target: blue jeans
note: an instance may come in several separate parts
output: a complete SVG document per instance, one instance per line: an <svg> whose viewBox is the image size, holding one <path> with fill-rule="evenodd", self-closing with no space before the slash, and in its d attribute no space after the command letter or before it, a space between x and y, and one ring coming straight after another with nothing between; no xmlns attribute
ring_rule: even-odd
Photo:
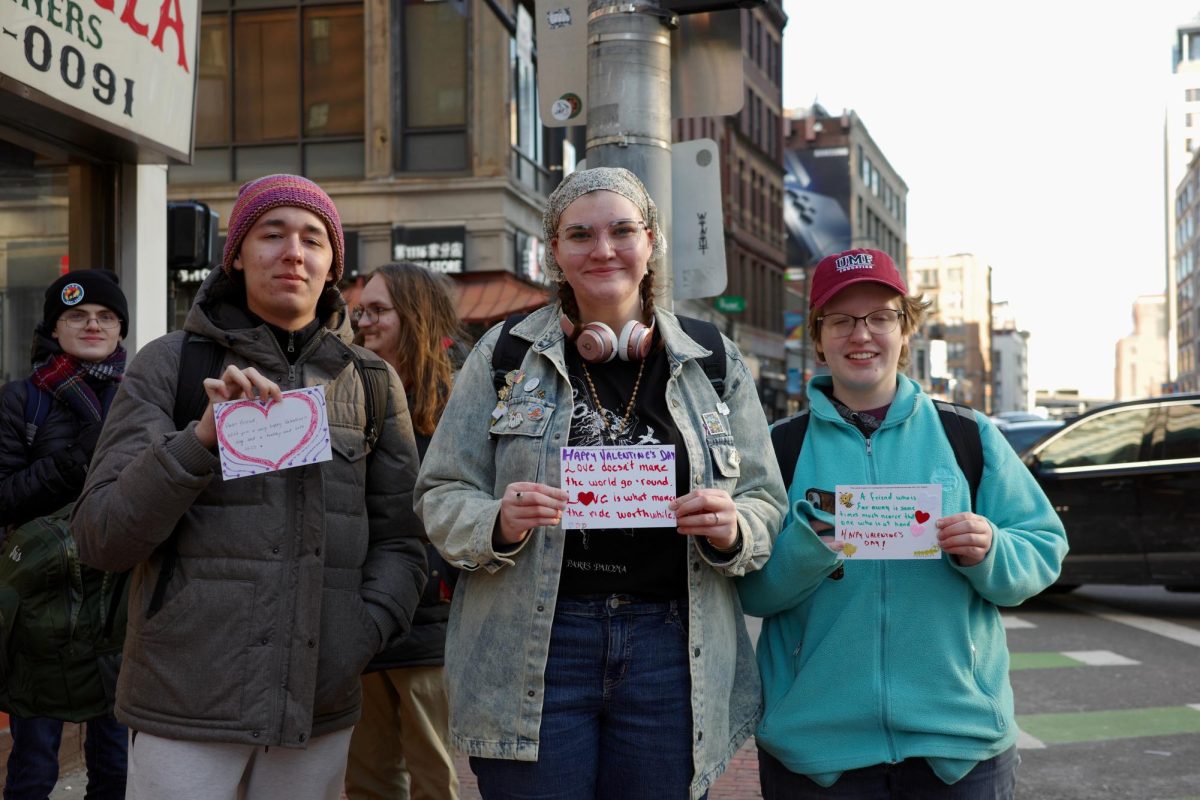
<svg viewBox="0 0 1200 800"><path fill-rule="evenodd" d="M1015 792L1016 770L1020 760L1015 746L992 758L981 762L965 776L953 784L947 784L935 775L925 758L909 758L894 764L881 764L844 772L831 787L822 787L805 776L791 772L782 763L760 748L758 752L760 780L763 800L1012 800Z"/></svg>
<svg viewBox="0 0 1200 800"><path fill-rule="evenodd" d="M538 762L476 758L469 759L482 796L487 800L663 800L686 799L693 774L693 742L686 606L683 601L643 602L624 596L574 598L558 598L546 667Z"/></svg>
<svg viewBox="0 0 1200 800"><path fill-rule="evenodd" d="M12 747L7 764L7 776L4 788L3 800L46 800L55 787L59 774L59 752L64 722L44 717L23 718L10 716ZM110 714L87 721L84 747L87 772L86 800L124 800L126 784L127 729Z"/></svg>

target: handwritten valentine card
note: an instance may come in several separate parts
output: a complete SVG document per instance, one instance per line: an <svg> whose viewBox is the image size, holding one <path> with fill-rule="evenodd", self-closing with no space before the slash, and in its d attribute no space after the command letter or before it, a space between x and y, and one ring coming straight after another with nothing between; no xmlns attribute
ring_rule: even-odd
<svg viewBox="0 0 1200 800"><path fill-rule="evenodd" d="M675 515L667 507L676 498L675 487L676 456L674 445L660 446L600 447L561 447L562 488L568 492L567 506L563 514L562 526L566 529L669 527L674 525Z"/></svg>
<svg viewBox="0 0 1200 800"><path fill-rule="evenodd" d="M938 559L941 555L935 522L942 516L942 487L939 483L913 485L837 485L835 492L835 538L846 542L841 556L846 559Z"/></svg>
<svg viewBox="0 0 1200 800"><path fill-rule="evenodd" d="M245 399L215 404L214 413L223 480L229 480L332 459L326 403L323 386L316 386L284 392L281 400L270 402Z"/></svg>

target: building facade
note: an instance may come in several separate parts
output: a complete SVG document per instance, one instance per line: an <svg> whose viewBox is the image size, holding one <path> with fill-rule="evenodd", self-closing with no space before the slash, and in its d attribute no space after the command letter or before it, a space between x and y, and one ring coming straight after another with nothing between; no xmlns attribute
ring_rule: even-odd
<svg viewBox="0 0 1200 800"><path fill-rule="evenodd" d="M532 3L476 0L389 3L382 0L202 0L195 157L190 165L170 168L170 198L202 201L218 213L222 230L241 183L264 174L293 171L318 181L337 203L347 235L347 278L349 283L390 260L414 261L451 276L460 284L460 314L478 330L510 313L538 306L550 295L540 272L541 216L547 194L574 165L577 144L582 151L582 128L544 128L538 113ZM176 317L181 317L202 274L174 274Z"/></svg>
<svg viewBox="0 0 1200 800"><path fill-rule="evenodd" d="M856 112L849 110L835 116L816 103L810 108L789 111L785 124L783 152L785 190L783 216L786 231L788 291L784 296L788 321L785 326L789 345L789 372L792 388L802 387L809 377L825 369L817 362L806 333L808 278L821 257L852 248L874 248L888 253L902 272L907 262L906 218L908 185L892 167Z"/></svg>
<svg viewBox="0 0 1200 800"><path fill-rule="evenodd" d="M1168 338L1174 335L1174 347L1168 350L1168 386L1178 391L1200 391L1200 273L1196 272L1200 260L1200 156L1192 158L1187 171L1178 186L1174 205L1175 233L1175 249L1174 292L1168 292L1165 305ZM1170 373L1172 363L1175 369L1173 378Z"/></svg>
<svg viewBox="0 0 1200 800"><path fill-rule="evenodd" d="M946 341L946 369L949 376L948 399L992 414L992 350L991 267L971 253L941 256L913 256L908 260L908 276L910 291L923 294L931 304L923 333L925 339Z"/></svg>
<svg viewBox="0 0 1200 800"><path fill-rule="evenodd" d="M992 414L1000 414L1004 412L1026 412L1031 410L1032 396L1030 391L1028 362L1029 332L1020 329L1008 301L1000 301L992 305Z"/></svg>
<svg viewBox="0 0 1200 800"><path fill-rule="evenodd" d="M1167 330L1166 298L1163 294L1137 297L1133 307L1133 333L1119 340L1116 347L1114 386L1116 400L1120 401L1161 395L1167 379L1167 356L1165 343Z"/></svg>
<svg viewBox="0 0 1200 800"><path fill-rule="evenodd" d="M1179 310L1181 285L1187 282L1194 266L1190 259L1181 259L1179 255L1181 231L1177 199L1181 183L1188 174L1193 157L1200 149L1200 14L1192 20L1177 27L1172 57L1172 74L1170 79L1164 131L1164 194L1166 263L1164 268L1167 324L1166 354L1169 383L1176 381L1182 368L1186 337L1181 330L1186 323L1190 334L1194 331L1194 322L1184 323ZM1180 274L1186 268L1188 273Z"/></svg>
<svg viewBox="0 0 1200 800"><path fill-rule="evenodd" d="M675 142L706 138L715 140L720 154L727 278L725 296L744 299L744 311L714 314L708 301L680 303L679 311L716 320L737 343L749 360L769 420L789 414L783 323L786 256L783 221L784 175L782 165L782 39L787 20L780 0L769 0L763 7L740 10L745 104L736 116L677 119L672 125Z"/></svg>

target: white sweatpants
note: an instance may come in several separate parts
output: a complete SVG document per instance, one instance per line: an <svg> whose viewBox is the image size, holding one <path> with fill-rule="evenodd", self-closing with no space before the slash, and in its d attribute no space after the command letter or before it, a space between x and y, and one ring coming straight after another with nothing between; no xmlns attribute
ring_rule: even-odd
<svg viewBox="0 0 1200 800"><path fill-rule="evenodd" d="M339 800L342 792L352 728L310 739L306 749L176 740L130 731L126 800L164 800L168 798L186 798L190 800Z"/></svg>

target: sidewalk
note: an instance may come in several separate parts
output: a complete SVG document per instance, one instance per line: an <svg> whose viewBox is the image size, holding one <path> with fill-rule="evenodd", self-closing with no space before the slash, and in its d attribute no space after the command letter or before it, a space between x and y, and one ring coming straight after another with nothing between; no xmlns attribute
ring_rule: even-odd
<svg viewBox="0 0 1200 800"><path fill-rule="evenodd" d="M709 794L710 800L761 800L758 782L756 749L750 739L735 756L728 770L716 783ZM50 800L78 800L84 796L85 774L81 768L61 777L55 790L50 796ZM474 777L469 768L466 756L458 755L456 761L461 783L460 800L481 800Z"/></svg>

